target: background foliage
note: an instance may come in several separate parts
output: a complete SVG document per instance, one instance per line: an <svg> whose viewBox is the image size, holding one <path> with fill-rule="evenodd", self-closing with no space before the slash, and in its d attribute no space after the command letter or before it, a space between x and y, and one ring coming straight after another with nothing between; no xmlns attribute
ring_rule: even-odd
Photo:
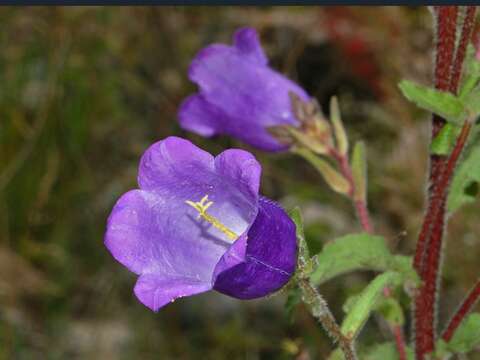
<svg viewBox="0 0 480 360"><path fill-rule="evenodd" d="M115 200L126 190L135 187L138 158L150 143L172 134L184 136L212 152L243 145L225 137L207 140L179 130L175 113L182 99L196 89L187 79L188 62L200 48L211 42L229 42L235 28L247 25L257 27L273 66L297 81L320 101L326 113L329 96L338 94L346 127L352 140L363 138L367 142L369 161L369 204L376 227L397 253L411 255L423 212L429 115L403 100L396 85L403 76L430 85L432 34L430 13L424 8L264 7L207 8L157 7L5 8L0 8L0 358L11 359L66 358L141 359L255 359L324 358L331 348L322 330L300 305L288 317L284 311L285 295L244 303L215 293L181 300L155 315L136 301L131 293L135 277L112 259L102 244L105 221ZM262 193L281 201L287 209L299 204L305 217L306 235L314 254L331 239L359 229L348 201L330 191L310 166L290 155L269 155L251 149L263 164ZM443 308L452 308L476 279L480 250L478 204L469 204L450 219ZM364 287L374 274L358 272L321 285L320 290L340 319L344 300ZM361 342L368 344L390 336L367 328ZM451 314L440 312L444 319Z"/></svg>

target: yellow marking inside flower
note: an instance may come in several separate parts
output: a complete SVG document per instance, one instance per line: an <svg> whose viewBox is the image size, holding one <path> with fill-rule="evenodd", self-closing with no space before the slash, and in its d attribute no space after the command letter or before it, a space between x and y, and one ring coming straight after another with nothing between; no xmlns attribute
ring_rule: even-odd
<svg viewBox="0 0 480 360"><path fill-rule="evenodd" d="M198 219L202 218L211 224L216 228L225 234L229 239L234 240L238 239L238 235L223 224L216 218L205 211L214 203L212 201L208 201L208 195L205 195L200 201L196 202L191 201L186 199L185 203L189 205L198 211L199 215L198 214Z"/></svg>

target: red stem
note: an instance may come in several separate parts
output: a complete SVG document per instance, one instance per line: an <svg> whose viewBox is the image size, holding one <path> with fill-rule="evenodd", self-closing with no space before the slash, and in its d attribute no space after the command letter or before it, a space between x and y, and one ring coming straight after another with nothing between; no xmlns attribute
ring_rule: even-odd
<svg viewBox="0 0 480 360"><path fill-rule="evenodd" d="M432 211L431 216L425 217L421 232L427 231L431 227L429 248L425 255L425 261L423 269L420 274L424 282L415 300L415 317L416 321L415 326L416 355L418 360L423 360L425 355L434 350L436 302L438 276L440 264L443 234L444 216L444 204L450 180L452 176L460 155L467 141L472 125L468 119L463 126L461 132L456 141L455 146L447 162L440 178L433 191L431 198ZM429 223L430 219L434 220L433 224Z"/></svg>
<svg viewBox="0 0 480 360"><path fill-rule="evenodd" d="M400 325L397 325L392 327L393 334L394 334L397 351L399 360L407 360L406 346L402 328Z"/></svg>
<svg viewBox="0 0 480 360"><path fill-rule="evenodd" d="M438 296L438 287L440 275L440 267L445 218L445 201L449 183L459 156L462 151L469 134L471 125L466 123L447 164L445 157L432 155L431 160L429 197L427 211L417 245L414 261L414 265L421 276L424 284L415 300L415 334L417 359L423 360L425 355L434 349L435 336L436 308ZM456 94L461 76L467 46L472 36L476 8L472 6L467 7L459 43L453 60L455 45L455 36L458 8L450 7L435 7L437 23L437 48L435 74L435 88ZM432 139L436 136L446 122L439 116L434 115L432 123Z"/></svg>
<svg viewBox="0 0 480 360"><path fill-rule="evenodd" d="M453 66L451 78L450 77L449 91L455 94L457 93L458 88L462 71L462 68L465 57L468 44L471 40L474 26L475 15L476 11L476 6L467 6L460 39L458 47L456 51Z"/></svg>
<svg viewBox="0 0 480 360"><path fill-rule="evenodd" d="M404 339L402 326L397 324L392 324L394 325L389 324L390 329L392 332L394 337L397 350L399 358L399 360L407 360L406 347L405 339ZM392 295L391 289L388 287L383 288L383 293L386 298L391 297Z"/></svg>
<svg viewBox="0 0 480 360"><path fill-rule="evenodd" d="M368 210L365 202L363 201L356 200L354 202L358 218L363 229L368 233L373 233L373 229L371 224L369 218Z"/></svg>
<svg viewBox="0 0 480 360"><path fill-rule="evenodd" d="M336 149L332 148L328 151L338 164L341 174L346 178L350 185L350 190L349 195L351 198L355 208L357 216L362 227L365 232L369 233L373 233L373 227L372 227L366 202L365 200L354 200L355 188L355 183L353 177L351 168L347 156L340 154Z"/></svg>
<svg viewBox="0 0 480 360"><path fill-rule="evenodd" d="M450 341L456 330L464 319L470 312L480 298L480 278L475 285L461 304L447 326L443 333L442 337L446 342Z"/></svg>
<svg viewBox="0 0 480 360"><path fill-rule="evenodd" d="M434 8L437 25L436 42L435 75L434 76L435 88L441 90L447 91L450 86L450 75L455 47L456 29L457 14L458 10L457 6L439 6ZM430 155L430 182L429 193L431 196L437 180L441 174L441 170L445 160L444 156ZM426 230L421 232L418 239L414 259L414 266L420 273L422 270L423 257L427 246L427 238L429 235L429 227ZM446 121L434 113L432 120L432 139L436 136L443 126ZM424 219L430 223L434 222L431 216L432 209L431 206L431 200L430 198L427 212Z"/></svg>

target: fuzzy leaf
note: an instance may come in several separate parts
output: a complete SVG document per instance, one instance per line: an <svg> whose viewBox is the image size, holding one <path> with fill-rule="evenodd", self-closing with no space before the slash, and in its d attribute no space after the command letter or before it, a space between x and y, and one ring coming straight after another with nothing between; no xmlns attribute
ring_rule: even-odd
<svg viewBox="0 0 480 360"><path fill-rule="evenodd" d="M365 144L362 142L357 142L354 147L352 159L352 175L354 180L355 188L354 199L357 201L365 201L366 197L367 171L366 155Z"/></svg>
<svg viewBox="0 0 480 360"><path fill-rule="evenodd" d="M456 353L467 353L475 348L480 345L480 313L472 313L465 319L456 331L452 339L447 343L447 347L451 352Z"/></svg>
<svg viewBox="0 0 480 360"><path fill-rule="evenodd" d="M373 310L375 310L378 301L382 295L385 287L395 285L401 283L401 275L395 272L386 272L376 277L360 294L354 303L345 318L341 326L341 330L344 335L353 340L357 336Z"/></svg>
<svg viewBox="0 0 480 360"><path fill-rule="evenodd" d="M311 276L311 282L317 285L342 274L356 270L374 270L383 271L387 270L392 263L393 257L386 245L384 238L380 236L376 236L364 233L358 234L351 234L337 239L325 245L322 250L317 256L317 266Z"/></svg>
<svg viewBox="0 0 480 360"><path fill-rule="evenodd" d="M460 121L464 110L462 101L450 93L437 90L417 84L407 80L402 80L399 85L399 87L406 98L420 107L433 113L440 115L448 121L454 124L460 125Z"/></svg>
<svg viewBox="0 0 480 360"><path fill-rule="evenodd" d="M447 202L447 208L449 212L454 212L463 205L474 201L476 197L480 180L480 146L475 146L466 156L457 169L453 178Z"/></svg>

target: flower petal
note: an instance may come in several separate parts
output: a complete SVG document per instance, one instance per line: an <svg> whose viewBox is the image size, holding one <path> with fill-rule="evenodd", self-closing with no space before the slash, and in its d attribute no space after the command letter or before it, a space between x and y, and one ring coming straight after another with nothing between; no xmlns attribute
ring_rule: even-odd
<svg viewBox="0 0 480 360"><path fill-rule="evenodd" d="M242 299L250 299L265 296L279 289L286 284L295 271L297 248L295 230L295 225L282 208L269 199L259 198L259 211L256 219L248 232L248 237L246 248L245 260L241 262L223 261L223 257L218 264L214 274L215 278L214 289L225 294ZM230 251L224 257L230 256Z"/></svg>
<svg viewBox="0 0 480 360"><path fill-rule="evenodd" d="M180 125L183 129L191 131L205 137L211 137L217 133L217 126L225 122L223 114L215 107L211 105L200 95L192 95L185 99L181 105L178 115Z"/></svg>
<svg viewBox="0 0 480 360"><path fill-rule="evenodd" d="M261 171L261 166L252 154L246 151L238 149L229 149L218 155L215 159L215 168L219 176L227 178L239 183L240 187L240 190L249 192L251 197L257 197L259 192Z"/></svg>
<svg viewBox="0 0 480 360"><path fill-rule="evenodd" d="M145 274L140 276L134 288L134 292L138 299L145 305L154 311L158 311L162 307L167 304L174 301L179 298L201 293L211 289L211 285L189 278L163 277L153 274Z"/></svg>
<svg viewBox="0 0 480 360"><path fill-rule="evenodd" d="M171 211L170 201L175 199L163 198L152 192L140 190L132 190L120 198L109 217L105 239L105 245L116 259L133 272L138 274L149 273L162 274L169 277L176 276L184 276L209 284L212 272L212 268L228 247L228 243L222 241L214 237L208 238L208 235L201 235L202 230L189 218L185 214L188 208L185 203L182 219L176 219L178 212ZM175 226L183 226L183 228L176 231ZM190 236L197 236L190 240Z"/></svg>
<svg viewBox="0 0 480 360"><path fill-rule="evenodd" d="M210 137L219 134L228 134L242 141L265 151L275 151L284 150L289 147L281 144L269 134L265 127L258 123L252 122L245 122L245 119L225 114L222 109L208 102L202 94L196 94L185 99L181 105L178 115L180 126L184 129L205 137Z"/></svg>
<svg viewBox="0 0 480 360"><path fill-rule="evenodd" d="M252 28L241 28L236 31L233 38L233 42L235 47L242 53L250 57L254 61L261 65L267 65L268 60L260 44L256 30Z"/></svg>
<svg viewBox="0 0 480 360"><path fill-rule="evenodd" d="M208 213L238 235L244 234L256 217L258 202L258 186L261 169L253 156L241 150L231 150L221 154L216 158L196 147L188 141L174 137L170 137L151 146L142 157L139 173L140 190L133 190L122 196L113 209L108 221L105 244L116 259L137 274L153 274L159 279L188 279L211 286L213 271L219 260L231 245L231 240L227 234L199 217L198 211L185 201L197 202L208 194L208 200L213 202L208 209Z"/></svg>
<svg viewBox="0 0 480 360"><path fill-rule="evenodd" d="M155 190L177 184L178 187L178 181L182 181L186 180L188 183L197 182L195 177L200 179L208 173L213 174L214 158L209 153L197 147L187 140L177 137L171 136L150 146L143 155L140 164L138 178L138 182L141 189L146 190Z"/></svg>
<svg viewBox="0 0 480 360"><path fill-rule="evenodd" d="M191 100L183 103L180 110L181 125L200 134L206 134L221 133L230 135L259 148L270 151L284 150L286 146L280 144L268 132L266 128L277 125L294 125L298 123L292 112L289 92L292 91L305 100L309 100L307 94L296 84L280 74L266 66L266 59L259 44L256 32L252 29L242 29L235 34L234 40L235 46L229 46L218 44L211 45L200 51L191 64L189 71L189 78L199 85L201 98L197 98L193 104ZM200 120L200 116L205 116L208 120Z"/></svg>

